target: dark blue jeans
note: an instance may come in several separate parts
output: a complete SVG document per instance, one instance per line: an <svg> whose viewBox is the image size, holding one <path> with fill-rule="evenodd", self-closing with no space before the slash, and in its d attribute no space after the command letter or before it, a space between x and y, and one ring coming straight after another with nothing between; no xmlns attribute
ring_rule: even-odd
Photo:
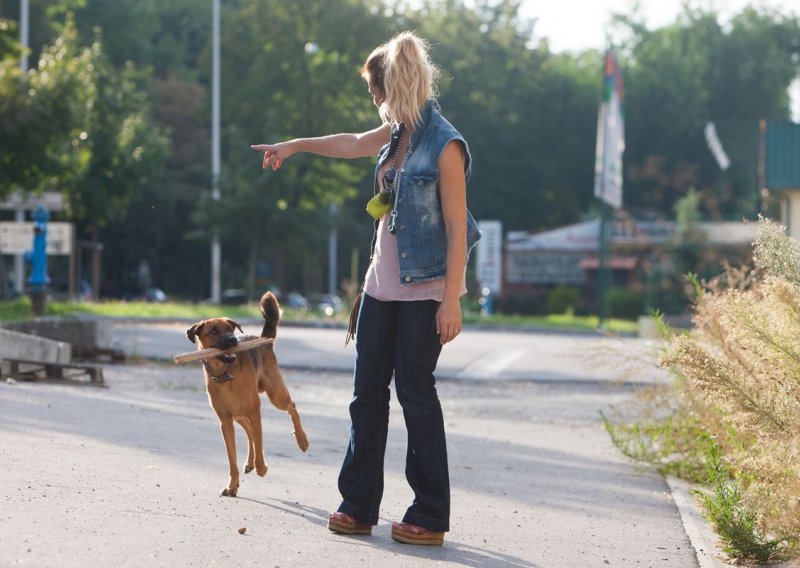
<svg viewBox="0 0 800 568"><path fill-rule="evenodd" d="M356 362L354 376L354 395L350 405L351 438L337 484L344 500L338 510L366 523L377 524L384 485L384 459L388 430L390 391L389 386L394 372L396 395L402 407L408 435L406 462L406 478L414 493L414 498L402 521L434 531L449 531L450 491L443 415L435 384L434 372L442 348L436 331L435 318L440 304L436 301L382 302L364 294L356 328Z"/></svg>

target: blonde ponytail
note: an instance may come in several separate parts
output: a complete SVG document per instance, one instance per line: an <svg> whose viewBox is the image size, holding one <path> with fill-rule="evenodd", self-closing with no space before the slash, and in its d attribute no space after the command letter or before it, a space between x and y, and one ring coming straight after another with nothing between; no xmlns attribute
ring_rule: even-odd
<svg viewBox="0 0 800 568"><path fill-rule="evenodd" d="M422 109L427 101L436 97L436 81L439 71L429 57L427 43L412 32L406 31L397 35L385 44L375 49L370 55L362 70L362 76L382 91L385 95L384 103L380 105L379 112L384 122L393 123L408 121L414 126L419 122Z"/></svg>

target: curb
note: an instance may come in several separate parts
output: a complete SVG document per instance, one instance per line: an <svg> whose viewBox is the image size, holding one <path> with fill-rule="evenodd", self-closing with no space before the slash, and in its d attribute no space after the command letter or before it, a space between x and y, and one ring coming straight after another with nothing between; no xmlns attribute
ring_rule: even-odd
<svg viewBox="0 0 800 568"><path fill-rule="evenodd" d="M691 493L691 486L687 481L671 476L666 476L666 481L669 487L675 504L677 508L686 533L697 556L699 568L729 568L730 564L724 561L725 555L716 545L717 540L710 527L700 511Z"/></svg>

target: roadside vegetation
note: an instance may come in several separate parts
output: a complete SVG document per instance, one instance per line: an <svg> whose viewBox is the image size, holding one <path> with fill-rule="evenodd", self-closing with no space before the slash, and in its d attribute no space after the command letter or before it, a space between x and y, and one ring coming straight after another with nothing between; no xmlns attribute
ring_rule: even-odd
<svg viewBox="0 0 800 568"><path fill-rule="evenodd" d="M696 292L693 314L693 330L680 333L663 326L664 345L657 364L672 372L675 381L643 392L634 416L606 416L606 426L616 444L630 457L656 464L663 473L677 475L700 484L696 494L728 555L742 564L800 557L800 342L800 243L785 234L783 228L761 218L754 248L755 266L733 269L710 282L693 281Z"/></svg>

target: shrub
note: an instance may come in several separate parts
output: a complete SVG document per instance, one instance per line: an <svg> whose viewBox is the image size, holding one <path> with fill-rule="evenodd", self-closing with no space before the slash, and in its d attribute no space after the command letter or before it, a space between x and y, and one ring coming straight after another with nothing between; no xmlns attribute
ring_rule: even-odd
<svg viewBox="0 0 800 568"><path fill-rule="evenodd" d="M761 563L766 563L778 549L780 542L766 538L758 525L759 512L746 503L741 483L736 477L735 473L724 460L719 447L715 440L709 437L704 437L699 441L707 446L705 468L707 477L704 483L706 489L694 491L706 509L706 513L723 543L725 552L731 556L738 558L752 558Z"/></svg>
<svg viewBox="0 0 800 568"><path fill-rule="evenodd" d="M612 288L608 293L608 300L612 316L622 319L635 320L643 313L644 305L644 301L642 292L621 288Z"/></svg>
<svg viewBox="0 0 800 568"><path fill-rule="evenodd" d="M679 334L669 332L659 364L674 373L674 398L664 397L659 404L643 405L645 412L633 424L606 424L616 444L635 457L659 464L660 468L698 481L698 465L704 465L707 490L697 492L708 516L730 555L759 562L800 553L800 362L800 244L771 223L762 218L754 245L755 267L728 268L724 274L707 283L691 278L697 293L693 309L693 331ZM711 447L697 440L713 440Z"/></svg>
<svg viewBox="0 0 800 568"><path fill-rule="evenodd" d="M552 289L547 293L546 306L546 310L548 314L554 314L575 313L579 307L581 302L581 296L580 292L577 288L568 286L561 285Z"/></svg>
<svg viewBox="0 0 800 568"><path fill-rule="evenodd" d="M534 291L526 291L503 294L503 297L496 300L495 307L496 311L510 315L541 315L544 313L546 300L544 292Z"/></svg>

